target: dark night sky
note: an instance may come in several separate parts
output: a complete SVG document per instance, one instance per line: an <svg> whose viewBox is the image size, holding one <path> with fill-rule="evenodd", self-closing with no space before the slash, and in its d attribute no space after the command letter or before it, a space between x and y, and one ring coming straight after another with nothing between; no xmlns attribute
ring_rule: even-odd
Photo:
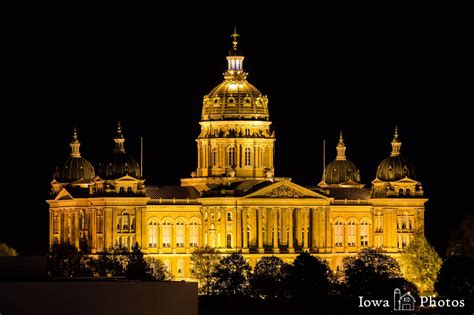
<svg viewBox="0 0 474 315"><path fill-rule="evenodd" d="M45 202L55 166L64 163L68 156L73 125L78 127L82 155L96 165L112 152L116 120L123 121L127 150L139 158L139 137L143 135L145 143L144 173L149 184L176 185L181 177L187 177L196 167L195 139L198 134L202 97L221 81L226 65L225 57L230 46L234 19L165 22L158 17L123 16L112 19L71 19L67 16L60 19L39 19L29 23L18 22L8 30L6 68L3 73L7 80L4 104L10 111L3 115L2 133L4 158L2 212L0 223L0 240L18 248L21 254L39 254L46 250L48 239L48 210ZM472 204L464 202L470 193L470 167L464 139L470 131L467 117L462 108L472 104L472 89L463 78L467 72L467 37L463 25L440 19L409 21L405 18L369 20L363 18L347 21L340 17L325 19L303 16L292 22L276 16L270 20L236 18L242 51L246 57L244 64L251 83L268 95L271 119L276 129L276 175L292 177L294 182L305 185L316 185L320 180L322 165L322 140L326 139L329 160L334 159L339 129L343 130L348 156L361 170L363 183L373 181L378 163L389 154L394 125L399 125L403 155L414 164L430 200L425 209L427 236L441 250L450 230L464 213L472 211ZM463 94L471 90L470 102Z"/></svg>

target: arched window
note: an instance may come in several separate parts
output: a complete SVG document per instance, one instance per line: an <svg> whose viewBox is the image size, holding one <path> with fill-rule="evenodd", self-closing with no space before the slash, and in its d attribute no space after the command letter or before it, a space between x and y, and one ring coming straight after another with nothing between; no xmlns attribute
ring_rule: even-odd
<svg viewBox="0 0 474 315"><path fill-rule="evenodd" d="M409 226L409 217L408 212L404 212L402 216L402 222L401 226L402 230L407 230Z"/></svg>
<svg viewBox="0 0 474 315"><path fill-rule="evenodd" d="M246 149L245 147L244 154L244 162L245 166L251 166L251 148L247 147Z"/></svg>
<svg viewBox="0 0 474 315"><path fill-rule="evenodd" d="M158 244L158 225L156 221L153 220L149 222L148 231L149 247L152 248L157 248Z"/></svg>
<svg viewBox="0 0 474 315"><path fill-rule="evenodd" d="M217 167L217 148L215 147L214 146L211 150L211 166L215 167L216 165Z"/></svg>
<svg viewBox="0 0 474 315"><path fill-rule="evenodd" d="M411 190L408 188L407 187L405 194L408 196L412 195L411 194Z"/></svg>
<svg viewBox="0 0 474 315"><path fill-rule="evenodd" d="M165 248L170 248L171 246L171 240L172 228L170 220L165 220L162 224L162 247Z"/></svg>
<svg viewBox="0 0 474 315"><path fill-rule="evenodd" d="M401 187L399 190L399 195L402 196L404 195L404 191Z"/></svg>
<svg viewBox="0 0 474 315"><path fill-rule="evenodd" d="M124 187L120 187L119 191L122 195L125 191Z"/></svg>
<svg viewBox="0 0 474 315"><path fill-rule="evenodd" d="M127 187L127 193L130 193L128 194L132 193L132 187Z"/></svg>
<svg viewBox="0 0 474 315"><path fill-rule="evenodd" d="M176 247L184 247L185 226L184 222L177 222L176 225Z"/></svg>
<svg viewBox="0 0 474 315"><path fill-rule="evenodd" d="M369 223L365 220L363 220L360 225L360 246L364 247L368 246L369 238Z"/></svg>
<svg viewBox="0 0 474 315"><path fill-rule="evenodd" d="M226 239L226 247L230 249L231 247L232 249L232 236L231 234L227 234Z"/></svg>
<svg viewBox="0 0 474 315"><path fill-rule="evenodd" d="M347 226L348 240L347 238L348 246L349 247L355 247L356 245L356 224L354 221L350 221Z"/></svg>
<svg viewBox="0 0 474 315"><path fill-rule="evenodd" d="M197 247L198 245L198 223L196 222L191 222L189 225L189 242L190 247Z"/></svg>
<svg viewBox="0 0 474 315"><path fill-rule="evenodd" d="M183 259L179 259L177 262L177 274L182 275L184 274L185 270L185 263Z"/></svg>
<svg viewBox="0 0 474 315"><path fill-rule="evenodd" d="M230 147L228 150L228 164L230 167L234 167L236 165L235 160L235 147Z"/></svg>
<svg viewBox="0 0 474 315"><path fill-rule="evenodd" d="M339 220L335 222L334 227L334 242L335 246L343 246L343 223Z"/></svg>
<svg viewBox="0 0 474 315"><path fill-rule="evenodd" d="M229 212L227 214L227 221L232 221L232 214L233 213Z"/></svg>
<svg viewBox="0 0 474 315"><path fill-rule="evenodd" d="M117 229L120 231L124 232L129 230L129 225L130 217L128 213L126 212L124 212L120 215L119 215L117 223Z"/></svg>

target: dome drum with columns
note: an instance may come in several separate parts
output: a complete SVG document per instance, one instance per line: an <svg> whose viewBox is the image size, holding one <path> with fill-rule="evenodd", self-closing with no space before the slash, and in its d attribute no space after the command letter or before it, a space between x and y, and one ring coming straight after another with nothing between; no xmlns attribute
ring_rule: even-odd
<svg viewBox="0 0 474 315"><path fill-rule="evenodd" d="M208 246L216 249L221 253L241 252L253 266L265 255L273 255L291 263L298 254L305 251L326 261L332 269L343 268L343 259L367 247L375 248L396 258L411 241L416 230L423 230L425 197L420 182L416 179L413 168L400 154L401 143L396 129L391 155L379 164L376 177L369 189L362 183L359 168L346 158L346 147L341 134L336 149L337 157L324 168L322 179L318 186L306 187L296 184L289 178L275 176L274 157L275 134L271 126L267 98L246 81L247 75L243 70L243 55L238 49L237 35L234 31L232 49L227 57L228 65L223 82L205 97L200 121L201 131L197 138L197 167L190 178L182 178L180 186L145 186L140 166L132 156L125 152L123 133L120 124L117 130L114 152L110 160L100 167L96 177L93 166L79 154L79 143L76 132L71 144L72 152L64 168L60 168L52 182L51 197L48 201L50 218L50 242L68 242L77 246L86 243L94 254L120 245L128 249L137 241L146 256L161 260L177 280L193 280L191 254L197 247Z"/></svg>

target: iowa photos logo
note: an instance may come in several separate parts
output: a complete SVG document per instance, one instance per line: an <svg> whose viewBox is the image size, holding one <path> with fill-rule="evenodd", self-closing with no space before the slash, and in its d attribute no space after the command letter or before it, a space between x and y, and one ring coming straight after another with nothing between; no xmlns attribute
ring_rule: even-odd
<svg viewBox="0 0 474 315"><path fill-rule="evenodd" d="M408 292L402 295L400 289L396 288L394 291L394 305L393 307L395 311L411 311L415 310L416 301L414 297L412 296L410 292Z"/></svg>
<svg viewBox="0 0 474 315"><path fill-rule="evenodd" d="M393 303L392 305L388 299L365 299L364 296L359 296L359 308L388 308L393 307L394 311L416 311L417 302L416 298L409 292L403 293L400 289L396 288L393 295ZM464 308L465 304L465 300L447 299L437 299L432 296L420 296L419 299L419 304L418 304L420 308Z"/></svg>

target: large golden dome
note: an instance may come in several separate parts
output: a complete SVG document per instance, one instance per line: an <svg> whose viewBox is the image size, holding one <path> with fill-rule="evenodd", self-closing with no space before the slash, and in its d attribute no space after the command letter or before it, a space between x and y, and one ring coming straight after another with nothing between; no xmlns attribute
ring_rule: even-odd
<svg viewBox="0 0 474 315"><path fill-rule="evenodd" d="M247 74L243 70L243 63L244 57L237 48L237 36L239 35L234 32L233 48L227 57L228 63L228 68L224 75L225 80L211 91L208 95L205 95L203 100L202 121L215 120L269 120L268 103L268 98L264 95L254 86L246 80Z"/></svg>
<svg viewBox="0 0 474 315"><path fill-rule="evenodd" d="M204 96L203 103L202 120L223 120L244 119L269 120L268 103L268 98L261 93L258 89L246 80L225 80L211 91L208 95Z"/></svg>

